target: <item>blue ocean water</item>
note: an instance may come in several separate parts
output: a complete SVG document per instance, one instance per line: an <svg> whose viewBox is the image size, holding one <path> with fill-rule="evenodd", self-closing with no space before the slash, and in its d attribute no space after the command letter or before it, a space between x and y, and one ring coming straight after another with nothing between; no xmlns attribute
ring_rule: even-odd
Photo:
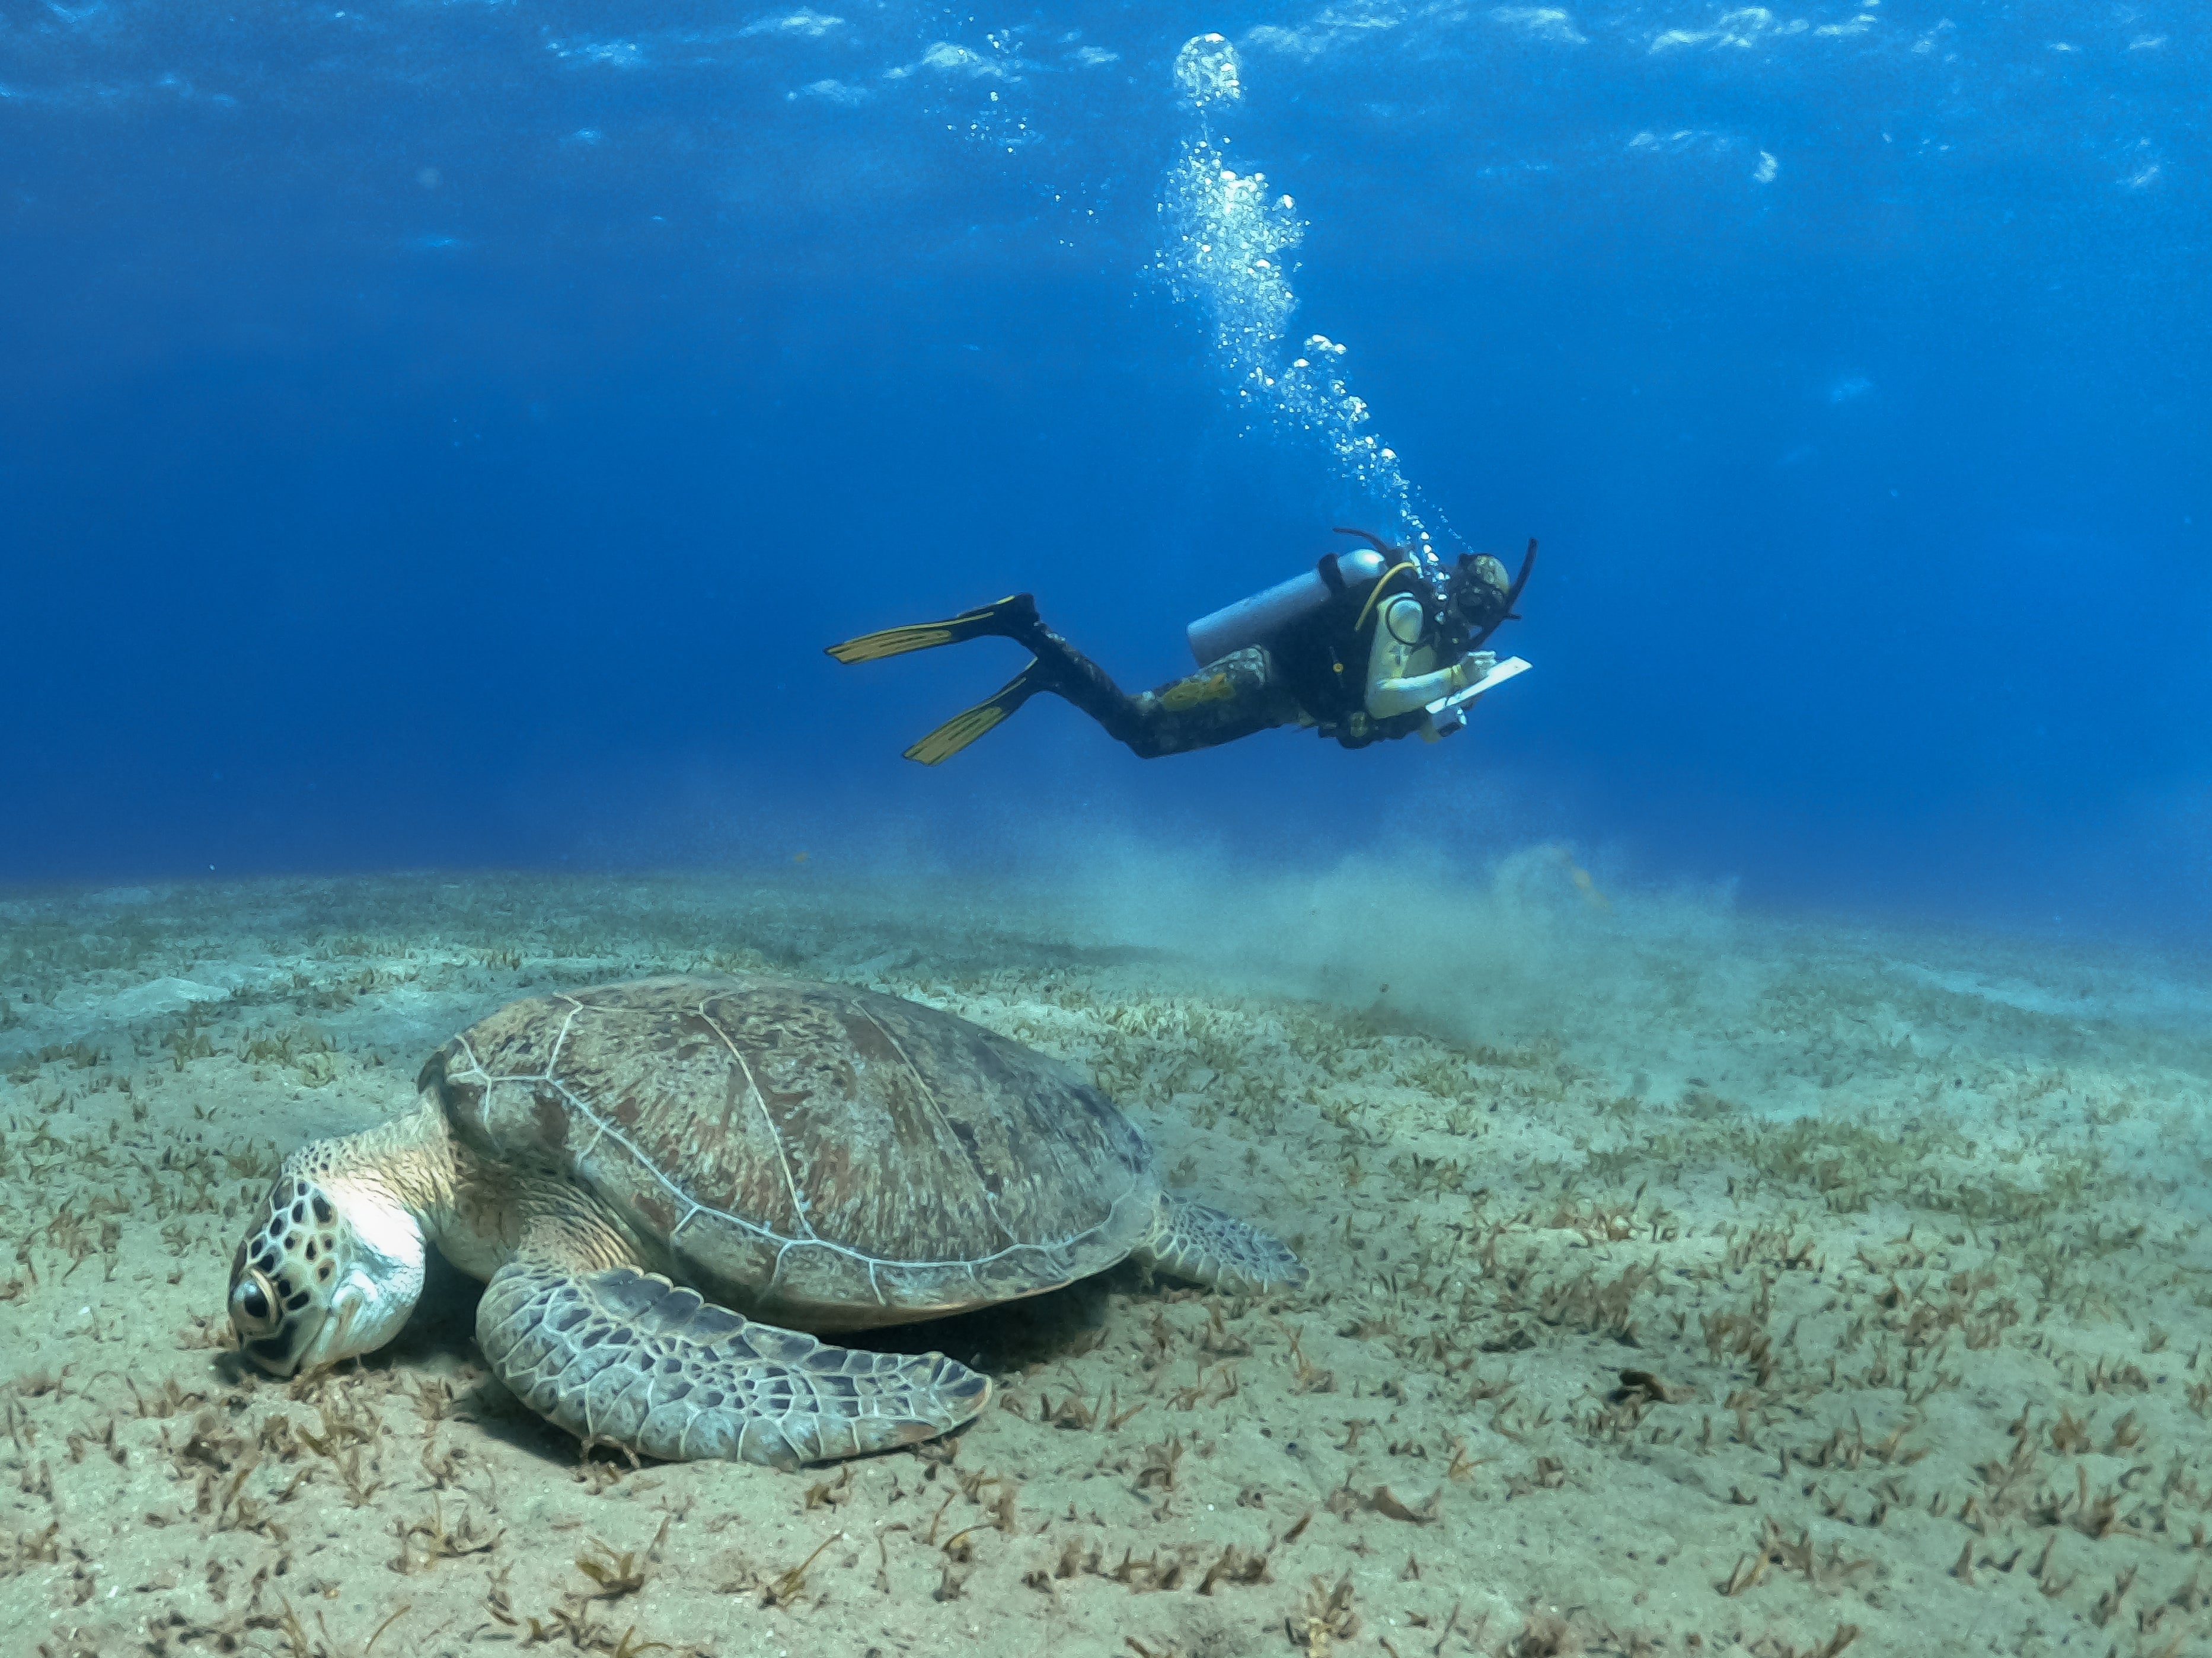
<svg viewBox="0 0 2212 1658"><path fill-rule="evenodd" d="M406 866L860 861L896 853L979 867L1081 856L1081 830L1289 862L1400 847L1481 858L1550 838L1629 879L1731 878L1759 902L2185 935L2212 920L2212 606L2206 17L2189 6L1274 3L1014 8L520 4L90 4L17 6L0 20L0 686L8 712L0 879L23 881ZM823 644L1022 590L1132 689L1183 673L1186 621L1310 565L1339 523L1402 534L1415 519L1449 550L1544 550L1506 647L1536 664L1448 743L1344 751L1297 732L1147 763L1048 699L936 770L902 762L900 748L1010 675L1021 657L998 641L840 669ZM1214 31L1237 95L1176 73L1187 41ZM1319 334L1344 391L1292 375Z"/></svg>

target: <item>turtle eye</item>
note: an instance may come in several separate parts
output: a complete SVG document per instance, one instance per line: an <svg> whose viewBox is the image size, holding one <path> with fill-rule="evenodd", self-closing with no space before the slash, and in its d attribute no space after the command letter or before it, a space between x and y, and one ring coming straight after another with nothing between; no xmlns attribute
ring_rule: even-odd
<svg viewBox="0 0 2212 1658"><path fill-rule="evenodd" d="M232 1316L243 1334L256 1335L270 1333L276 1327L277 1319L268 1279L259 1270L250 1270L241 1279L232 1298Z"/></svg>

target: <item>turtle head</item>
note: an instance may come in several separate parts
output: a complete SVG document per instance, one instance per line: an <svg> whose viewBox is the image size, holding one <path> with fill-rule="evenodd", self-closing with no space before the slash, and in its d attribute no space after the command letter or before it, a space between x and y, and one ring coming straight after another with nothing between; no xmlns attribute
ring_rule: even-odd
<svg viewBox="0 0 2212 1658"><path fill-rule="evenodd" d="M308 1145L288 1157L268 1196L259 1220L238 1248L232 1266L228 1310L246 1358L275 1376L288 1376L376 1349L392 1338L414 1309L423 1284L426 1247L421 1222L374 1169L348 1160L344 1141L325 1141Z"/></svg>

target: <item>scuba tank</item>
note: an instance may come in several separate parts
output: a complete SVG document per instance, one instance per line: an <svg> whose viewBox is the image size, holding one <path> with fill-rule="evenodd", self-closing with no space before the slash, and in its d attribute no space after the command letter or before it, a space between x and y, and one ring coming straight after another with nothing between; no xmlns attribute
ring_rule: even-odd
<svg viewBox="0 0 2212 1658"><path fill-rule="evenodd" d="M1252 646L1268 646L1294 624L1314 616L1347 589L1374 583L1390 568L1384 556L1375 550L1324 555L1312 569L1188 623L1186 635L1194 659L1202 666Z"/></svg>

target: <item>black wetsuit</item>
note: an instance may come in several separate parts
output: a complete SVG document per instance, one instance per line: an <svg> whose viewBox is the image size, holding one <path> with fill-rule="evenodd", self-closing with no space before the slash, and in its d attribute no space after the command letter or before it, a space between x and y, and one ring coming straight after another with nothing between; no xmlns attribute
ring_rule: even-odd
<svg viewBox="0 0 2212 1658"><path fill-rule="evenodd" d="M880 630L826 647L838 661L855 664L988 636L1008 638L1033 652L1033 659L990 697L947 720L906 750L906 757L934 766L971 744L1040 692L1049 692L1079 708L1136 755L1148 758L1213 747L1273 727L1304 724L1350 748L1402 737L1423 728L1427 701L1464 682L1443 668L1378 680L1376 664L1393 653L1401 668L1420 654L1456 670L1471 647L1459 586L1443 595L1428 572L1407 559L1365 580L1347 580L1333 556L1316 567L1328 598L1258 642L1232 652L1175 681L1133 696L1122 691L1101 667L1041 621L1030 594L1017 594L951 618ZM1511 598L1495 560L1473 560L1486 606L1503 616ZM1378 628L1390 629L1389 651L1379 654ZM1401 710L1377 714L1377 702Z"/></svg>
<svg viewBox="0 0 2212 1658"><path fill-rule="evenodd" d="M1278 726L1304 723L1350 748L1408 735L1421 725L1419 713L1375 720L1365 709L1370 656L1383 601L1403 593L1422 602L1425 641L1435 643L1443 622L1428 586L1410 566L1401 565L1380 580L1337 586L1326 604L1279 630L1265 647L1249 646L1148 692L1128 695L1097 665L1029 611L1030 625L1010 627L1008 635L1036 653L1038 661L1014 683L1031 680L1024 695L1048 690L1077 706L1139 756L1147 758L1212 747Z"/></svg>

